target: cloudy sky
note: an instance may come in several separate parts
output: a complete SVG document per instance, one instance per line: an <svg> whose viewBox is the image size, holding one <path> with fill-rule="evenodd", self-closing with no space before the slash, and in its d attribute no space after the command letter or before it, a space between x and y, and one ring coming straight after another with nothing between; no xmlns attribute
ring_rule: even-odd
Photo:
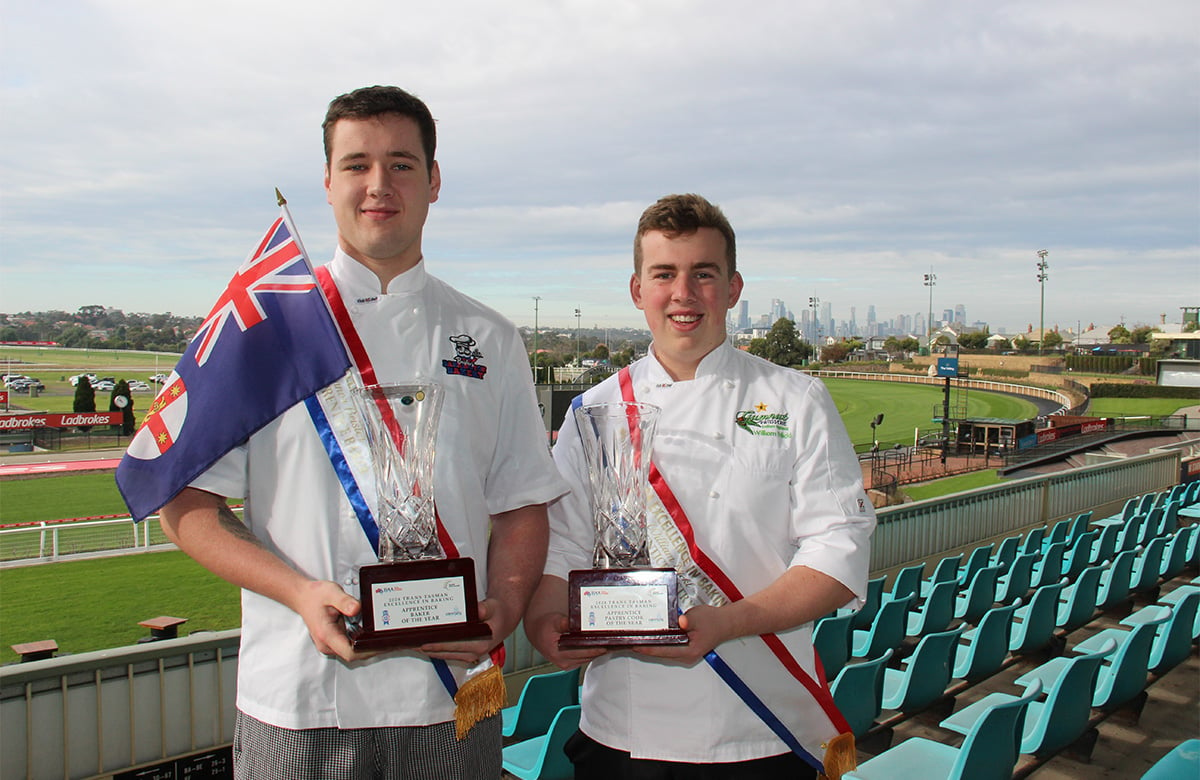
<svg viewBox="0 0 1200 780"><path fill-rule="evenodd" d="M424 232L430 270L524 325L533 325L535 295L542 327L594 326L642 325L627 296L633 226L642 209L664 193L695 191L722 205L735 226L751 314L763 314L777 297L798 313L816 296L841 320L874 304L881 320L929 309L923 274L934 271L933 311L963 304L969 319L1006 333L1039 325L1038 249L1048 250L1045 325L1154 324L1177 330L1182 306L1200 306L1200 5L1193 0L756 0L548 0L403 2L64 0L55 4L4 0L0 49L0 312L101 306L203 315L276 213L273 188L284 191L306 246L317 263L329 257L336 239L323 191L320 123L329 98L362 85L396 83L425 98L438 121L443 190Z"/></svg>

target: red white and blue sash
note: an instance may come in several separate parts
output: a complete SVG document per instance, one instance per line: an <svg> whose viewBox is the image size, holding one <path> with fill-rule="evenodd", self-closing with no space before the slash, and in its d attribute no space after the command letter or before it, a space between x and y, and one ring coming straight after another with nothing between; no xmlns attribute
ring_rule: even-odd
<svg viewBox="0 0 1200 780"><path fill-rule="evenodd" d="M651 514L664 516L664 522L652 523L649 531L653 559L656 564L670 561L681 574L680 590L692 592L694 602L717 606L739 600L744 597L732 580L698 545L694 530L683 508L653 461L649 470L649 482L660 505L656 507L651 501ZM704 659L718 675L776 735L799 757L820 771L826 768L818 756L823 755L829 742L837 736L850 733L849 726L835 705L818 657L814 654L817 676L816 680L806 672L777 634L760 634L760 639L792 678L800 684L813 703L812 710L821 714L827 725L813 730L819 737L797 736L766 704L715 650L708 653ZM636 402L629 367L624 367L617 376L623 401Z"/></svg>
<svg viewBox="0 0 1200 780"><path fill-rule="evenodd" d="M371 508L375 503L370 456L362 430L363 422L352 397L355 386L378 384L373 365L328 268L323 266L316 269L317 280L356 369L358 382L347 376L306 399L305 404L339 481L362 529L373 549L378 550L379 530ZM448 558L460 557L457 546L435 510L436 531L443 550ZM431 659L439 678L452 699L459 687L446 661ZM502 667L505 653L504 643L499 643L483 663L468 670L468 678L484 671L491 666ZM380 402L380 411L399 446L403 448L403 435L387 402Z"/></svg>

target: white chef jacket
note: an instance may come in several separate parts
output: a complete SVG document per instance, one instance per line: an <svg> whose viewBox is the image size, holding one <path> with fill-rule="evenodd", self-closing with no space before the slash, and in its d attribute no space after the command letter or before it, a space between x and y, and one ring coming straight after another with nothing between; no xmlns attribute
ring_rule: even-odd
<svg viewBox="0 0 1200 780"><path fill-rule="evenodd" d="M489 515L553 500L567 489L551 463L522 340L515 327L500 315L427 273L424 262L390 281L387 294L380 294L377 276L338 249L329 268L382 384L433 379L446 389L438 430L434 486L439 515L462 556L475 559L479 598L486 596ZM286 728L408 726L452 720L455 706L427 657L415 651L401 651L350 664L316 652L302 618L282 604L243 589L237 707L263 722ZM304 403L290 408L219 461L190 485L227 497L245 497L245 524L266 546L308 577L336 581L350 594L358 597L357 567L378 561L339 483ZM469 361L459 353L463 334L474 339ZM450 663L460 683L465 667Z"/></svg>
<svg viewBox="0 0 1200 780"><path fill-rule="evenodd" d="M680 502L694 530L697 546L716 562L745 596L764 589L793 565L806 565L843 583L861 600L865 594L875 513L863 490L860 467L836 408L823 384L803 373L780 367L724 344L703 358L692 381L674 382L652 354L630 367L636 400L662 407L653 446L653 461ZM598 742L640 758L697 763L741 761L785 753L789 750L703 660L690 668L617 651L592 661L585 676L581 730ZM567 579L570 570L591 568L594 535L588 506L587 473L577 427L570 413L559 432L553 458L573 491L550 504L551 538L546 573ZM817 706L757 636L722 643L716 651L796 734L816 727L804 717ZM778 634L807 673L816 678L810 623ZM583 404L622 400L616 376L584 393Z"/></svg>

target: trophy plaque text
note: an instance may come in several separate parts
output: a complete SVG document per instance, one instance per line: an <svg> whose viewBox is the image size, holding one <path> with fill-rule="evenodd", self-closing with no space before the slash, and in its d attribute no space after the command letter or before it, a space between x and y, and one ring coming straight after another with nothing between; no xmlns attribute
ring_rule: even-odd
<svg viewBox="0 0 1200 780"><path fill-rule="evenodd" d="M569 630L558 639L560 648L607 647L687 644L687 634L678 627L677 573L671 568L651 568L647 544L646 500L652 443L660 409L648 404L617 402L582 406L574 411L587 462L595 539L592 569L571 571L568 582L568 608Z"/></svg>
<svg viewBox="0 0 1200 780"><path fill-rule="evenodd" d="M413 647L429 643L475 639L491 636L490 628L479 619L474 563L471 558L446 558L438 538L432 481L438 419L442 401L442 388L435 383L373 385L360 389L356 398L364 424L364 435L368 444L377 495L375 518L379 534L378 556L381 563L360 567L359 576L362 613L348 632L354 650L381 650Z"/></svg>

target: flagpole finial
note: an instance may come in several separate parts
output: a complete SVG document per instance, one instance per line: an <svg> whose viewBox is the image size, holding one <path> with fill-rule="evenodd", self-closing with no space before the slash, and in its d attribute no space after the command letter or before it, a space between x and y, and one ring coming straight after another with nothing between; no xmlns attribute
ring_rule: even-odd
<svg viewBox="0 0 1200 780"><path fill-rule="evenodd" d="M277 199L279 207L280 206L286 205L287 201L286 200L278 188L275 188L275 192Z"/></svg>

